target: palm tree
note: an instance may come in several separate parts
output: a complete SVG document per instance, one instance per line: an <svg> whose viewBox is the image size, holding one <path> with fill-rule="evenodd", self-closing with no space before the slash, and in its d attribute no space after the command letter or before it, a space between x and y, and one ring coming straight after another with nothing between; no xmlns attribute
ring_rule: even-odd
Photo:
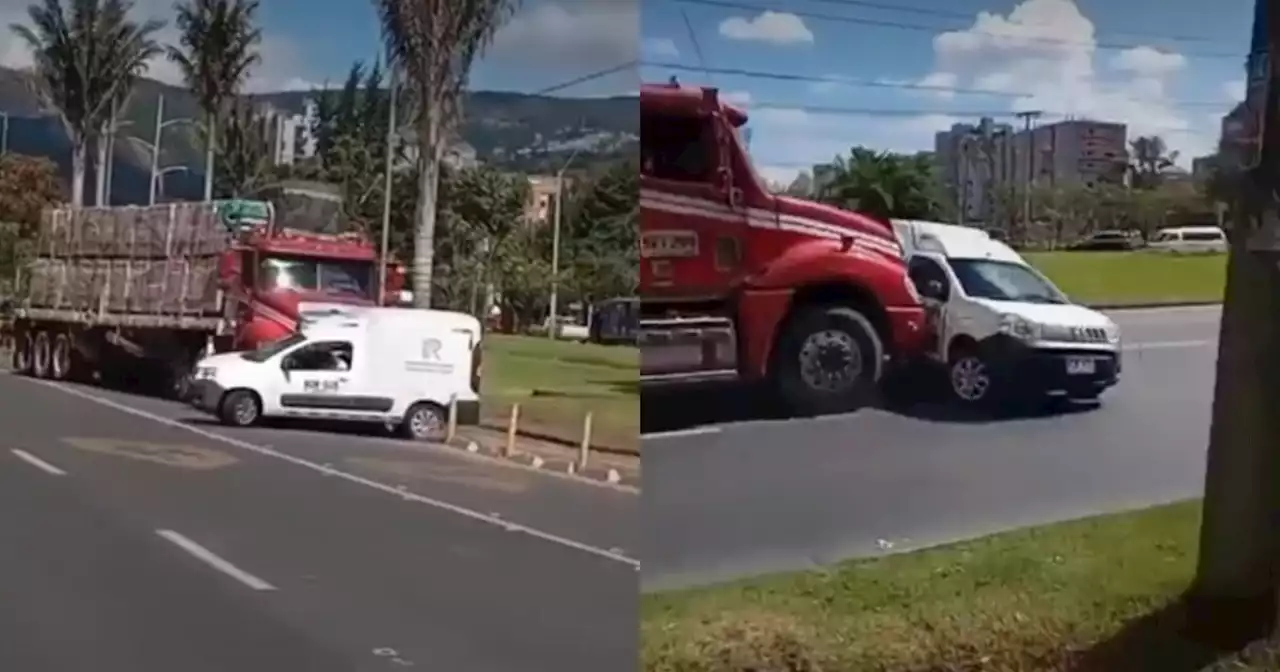
<svg viewBox="0 0 1280 672"><path fill-rule="evenodd" d="M170 45L167 50L169 59L178 66L187 85L195 96L205 118L203 126L206 138L204 200L212 200L215 174L215 157L219 124L228 104L239 94L253 66L261 61L257 48L261 41L261 30L254 25L260 0L188 0L177 6L176 24L181 32L180 46Z"/></svg>
<svg viewBox="0 0 1280 672"><path fill-rule="evenodd" d="M934 215L937 209L930 159L925 156L910 156L876 151L862 147L851 148L849 158L836 157L832 165L832 177L820 191L819 198L824 202L882 218L924 219Z"/></svg>
<svg viewBox="0 0 1280 672"><path fill-rule="evenodd" d="M1162 138L1153 135L1136 137L1130 144L1131 152L1130 174L1134 188L1153 188L1161 182L1165 172L1174 166L1178 155L1177 151L1169 152L1166 144Z"/></svg>
<svg viewBox="0 0 1280 672"><path fill-rule="evenodd" d="M461 116L462 100L473 62L491 42L496 32L520 5L520 0L373 0L380 18L390 66L403 72L413 105L408 121L413 127L417 151L419 188L415 219L413 277L414 303L420 307L430 307L440 165L450 138L455 136Z"/></svg>
<svg viewBox="0 0 1280 672"><path fill-rule="evenodd" d="M148 61L161 52L152 37L164 24L158 21L135 22L128 18L134 4L125 0L68 0L69 7L64 8L62 0L44 0L28 7L29 25L15 24L10 27L34 52L33 74L37 92L46 107L57 111L72 146L72 171L71 200L73 207L83 207L89 136L97 134L101 143L114 106L126 98L138 76L146 71ZM99 165L99 173L107 168Z"/></svg>

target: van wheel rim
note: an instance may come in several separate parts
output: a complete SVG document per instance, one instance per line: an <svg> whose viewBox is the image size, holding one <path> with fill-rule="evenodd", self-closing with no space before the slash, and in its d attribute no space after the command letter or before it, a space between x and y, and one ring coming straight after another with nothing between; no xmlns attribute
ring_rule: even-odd
<svg viewBox="0 0 1280 672"><path fill-rule="evenodd" d="M978 401L985 397L989 390L991 381L985 365L982 361L975 357L968 356L960 359L952 367L950 376L953 389L958 397L967 401Z"/></svg>
<svg viewBox="0 0 1280 672"><path fill-rule="evenodd" d="M414 436L419 437L423 437L430 436L439 431L442 425L442 421L438 414L430 409L420 409L414 413L410 419L410 429Z"/></svg>
<svg viewBox="0 0 1280 672"><path fill-rule="evenodd" d="M808 387L826 392L840 392L850 389L861 375L863 370L862 353L852 335L844 331L831 329L820 331L809 335L801 346L799 358L802 379Z"/></svg>
<svg viewBox="0 0 1280 672"><path fill-rule="evenodd" d="M253 423L258 414L257 405L252 398L244 398L237 401L234 407L233 414L238 424L243 425L248 425Z"/></svg>

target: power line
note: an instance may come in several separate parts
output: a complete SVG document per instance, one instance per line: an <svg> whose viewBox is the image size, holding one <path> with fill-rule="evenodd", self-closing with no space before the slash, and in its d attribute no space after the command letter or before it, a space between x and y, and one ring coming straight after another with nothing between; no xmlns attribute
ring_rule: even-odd
<svg viewBox="0 0 1280 672"><path fill-rule="evenodd" d="M972 23L976 17L973 12L958 12L926 7L876 2L865 0L808 0L812 2L841 6L865 8L960 20ZM1154 39L1176 42L1225 45L1229 42L1223 39L1184 35L1167 35L1126 31L1115 31L1113 34L1148 40ZM1025 23L1021 25L1038 26L1051 26L1056 24L1048 23Z"/></svg>
<svg viewBox="0 0 1280 672"><path fill-rule="evenodd" d="M1034 97L1031 93L976 88L954 87L904 82L779 73L727 68L705 68L673 63L642 62L639 66L665 69L680 72L691 72L715 74L748 78L821 84L838 84L853 87L880 88L993 96L1013 99ZM1199 101L1146 101L1166 103L1176 107L1196 107L1216 109L1231 107L1230 103ZM1144 99L1129 97L1131 101L1144 102Z"/></svg>
<svg viewBox="0 0 1280 672"><path fill-rule="evenodd" d="M1061 46L1086 46L1098 49L1111 50L1126 50L1149 45L1114 43L1096 43L1036 37L1014 37L978 31L963 27L914 24L896 21L882 20L792 10L787 9L787 13L806 18L885 28L891 28L924 32L935 35L941 32L958 31L966 31L991 38L1020 42ZM760 12L777 10L772 7L727 0L674 0L681 3ZM1242 51L1235 53L1213 52L1188 52L1181 55L1203 58L1214 58L1231 59L1243 61L1246 57Z"/></svg>
<svg viewBox="0 0 1280 672"><path fill-rule="evenodd" d="M540 96L552 93L598 79L629 69L634 69L638 67L639 61L633 60L626 63L590 73L534 92L528 95Z"/></svg>

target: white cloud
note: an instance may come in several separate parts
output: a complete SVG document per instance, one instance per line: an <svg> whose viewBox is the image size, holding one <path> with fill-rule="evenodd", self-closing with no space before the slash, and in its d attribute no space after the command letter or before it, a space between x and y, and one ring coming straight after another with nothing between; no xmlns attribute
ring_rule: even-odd
<svg viewBox="0 0 1280 672"><path fill-rule="evenodd" d="M640 49L640 13L638 0L616 0L609 2L594 0L557 0L536 4L526 4L527 9L516 15L499 31L485 59L555 69L582 71L585 64L606 67L637 60Z"/></svg>
<svg viewBox="0 0 1280 672"><path fill-rule="evenodd" d="M722 94L721 98L730 103L743 107L749 106L753 100L751 93L747 91L731 91Z"/></svg>
<svg viewBox="0 0 1280 672"><path fill-rule="evenodd" d="M1227 101L1231 103L1236 103L1244 100L1247 92L1246 83L1243 79L1225 82L1222 86L1222 89Z"/></svg>
<svg viewBox="0 0 1280 672"><path fill-rule="evenodd" d="M765 11L751 20L741 17L732 17L724 20L719 26L719 33L728 39L751 41L760 41L778 45L814 42L814 36L800 17L790 13Z"/></svg>
<svg viewBox="0 0 1280 672"><path fill-rule="evenodd" d="M252 92L279 90L303 90L312 88L312 82L308 79L307 60L298 45L288 37L265 32L260 48L262 61L251 75L245 90ZM28 0L0 0L0 67L27 68L32 64L31 52L26 44L9 30L11 23L28 24L30 20L26 10ZM158 19L166 23L155 37L162 44L178 44L179 33L174 21L173 0L137 0L133 15L136 20ZM165 57L161 56L151 61L145 76L168 84L181 85L181 74L177 67Z"/></svg>
<svg viewBox="0 0 1280 672"><path fill-rule="evenodd" d="M671 58L678 57L680 52L672 39L668 38L645 38L642 43L642 54L648 58Z"/></svg>
<svg viewBox="0 0 1280 672"><path fill-rule="evenodd" d="M1094 23L1083 15L1072 0L1025 0L1006 16L988 12L979 13L970 29L945 32L934 37L937 70L930 77L950 77L959 86L1027 94L1014 98L1010 109L1036 109L1094 119L1124 122L1129 126L1129 136L1158 134L1185 156L1204 154L1216 144L1212 131L1186 117L1169 94L1170 79L1187 64L1184 56L1143 46L1119 52L1110 62L1111 71L1101 72L1098 66Z"/></svg>

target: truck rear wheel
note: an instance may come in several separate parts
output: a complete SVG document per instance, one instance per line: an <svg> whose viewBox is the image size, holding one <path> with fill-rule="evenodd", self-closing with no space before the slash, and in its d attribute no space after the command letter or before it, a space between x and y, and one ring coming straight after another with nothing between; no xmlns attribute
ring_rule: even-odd
<svg viewBox="0 0 1280 672"><path fill-rule="evenodd" d="M828 414L854 411L873 402L883 363L884 346L872 323L858 311L845 306L816 306L799 309L788 321L778 342L774 364L776 386L782 401L792 412L802 414Z"/></svg>
<svg viewBox="0 0 1280 672"><path fill-rule="evenodd" d="M32 373L34 377L42 379L47 378L50 373L51 347L50 340L48 332L41 330L35 335L32 345Z"/></svg>
<svg viewBox="0 0 1280 672"><path fill-rule="evenodd" d="M29 375L31 371L32 338L29 332L23 331L18 334L15 339L12 355L12 367L15 373L22 375Z"/></svg>
<svg viewBox="0 0 1280 672"><path fill-rule="evenodd" d="M50 361L50 378L61 381L69 379L72 374L74 359L73 347L69 336L64 333L59 333L53 339Z"/></svg>

